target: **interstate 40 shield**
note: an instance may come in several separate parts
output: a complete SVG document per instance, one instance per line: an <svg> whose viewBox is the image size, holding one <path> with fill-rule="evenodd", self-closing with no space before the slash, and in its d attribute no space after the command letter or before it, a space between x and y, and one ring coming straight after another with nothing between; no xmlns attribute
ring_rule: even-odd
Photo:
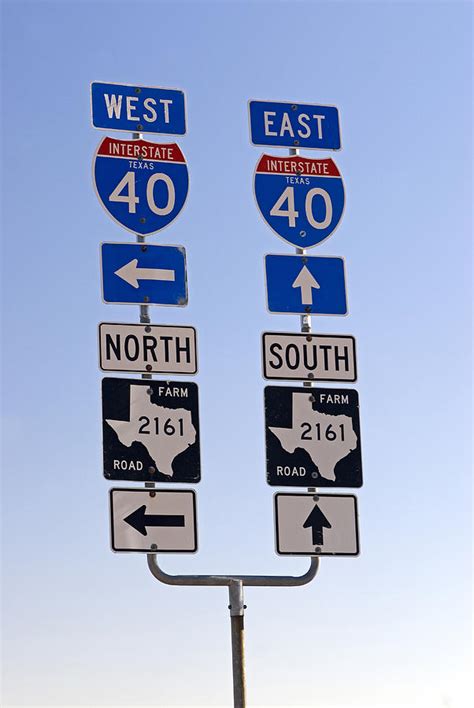
<svg viewBox="0 0 474 708"><path fill-rule="evenodd" d="M112 219L131 232L145 236L152 234L168 226L178 215L184 206L188 193L189 179L186 161L181 149L176 143L161 144L149 142L145 140L122 140L105 137L99 145L95 154L93 166L93 176L96 193L103 207Z"/></svg>
<svg viewBox="0 0 474 708"><path fill-rule="evenodd" d="M267 386L265 390L265 413L267 468L267 483L276 486L315 487L362 487L362 467L358 392L353 389L301 388L274 386Z"/></svg>
<svg viewBox="0 0 474 708"><path fill-rule="evenodd" d="M200 455L198 401L198 388L196 384L187 382L110 378L104 378L102 384L104 476L108 479L138 481L195 483L200 481Z"/></svg>
<svg viewBox="0 0 474 708"><path fill-rule="evenodd" d="M254 189L256 201L263 218L274 232L284 240L300 248L307 248L319 244L331 235L338 225L343 214L345 198L343 180L338 168L332 159L316 159L300 156L283 157L263 154L256 167L254 178Z"/></svg>

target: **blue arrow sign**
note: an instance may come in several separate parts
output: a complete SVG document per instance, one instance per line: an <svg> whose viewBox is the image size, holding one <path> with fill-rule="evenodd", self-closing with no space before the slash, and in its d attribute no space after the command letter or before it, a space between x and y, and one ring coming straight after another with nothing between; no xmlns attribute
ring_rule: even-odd
<svg viewBox="0 0 474 708"><path fill-rule="evenodd" d="M92 82L91 87L91 99L92 125L97 128L131 132L141 132L178 135L184 135L186 131L185 100L184 92L180 90L154 87L148 87L99 82Z"/></svg>
<svg viewBox="0 0 474 708"><path fill-rule="evenodd" d="M106 303L131 304L150 304L183 306L187 304L187 285L185 251L182 246L152 246L144 244L101 243L101 251L103 298Z"/></svg>
<svg viewBox="0 0 474 708"><path fill-rule="evenodd" d="M319 105L284 102L261 101L251 100L249 104L249 115L251 142L255 145L315 149L328 149L339 150L341 145L338 109L333 106L323 106Z"/></svg>
<svg viewBox="0 0 474 708"><path fill-rule="evenodd" d="M266 255L265 260L266 282L269 311L273 313L296 314L347 315L344 259L339 257L313 257L294 255Z"/></svg>
<svg viewBox="0 0 474 708"><path fill-rule="evenodd" d="M345 199L342 177L332 158L318 159L301 156L280 156L263 154L257 164L254 176L254 189L256 201L262 216L273 231L286 241L300 248L307 248L319 244L331 235L338 225L343 214Z"/></svg>
<svg viewBox="0 0 474 708"><path fill-rule="evenodd" d="M105 137L98 146L94 159L93 170L94 184L99 201L112 219L130 231L146 236L162 229L171 223L178 215L184 206L188 191L189 181L187 165L184 155L176 143L160 144L143 140L121 140Z"/></svg>

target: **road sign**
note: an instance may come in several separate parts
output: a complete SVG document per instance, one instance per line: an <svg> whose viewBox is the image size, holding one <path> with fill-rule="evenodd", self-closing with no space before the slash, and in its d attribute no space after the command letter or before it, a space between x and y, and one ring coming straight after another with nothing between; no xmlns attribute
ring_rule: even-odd
<svg viewBox="0 0 474 708"><path fill-rule="evenodd" d="M141 324L102 323L99 326L99 344L100 366L103 371L117 371L143 373L195 374L197 370L196 331L193 327Z"/></svg>
<svg viewBox="0 0 474 708"><path fill-rule="evenodd" d="M155 87L147 87L124 84L97 82L91 82L91 101L92 125L96 128L120 131L156 133L168 135L184 135L186 131L185 100L184 92L180 90Z"/></svg>
<svg viewBox="0 0 474 708"><path fill-rule="evenodd" d="M280 555L355 556L359 554L359 539L356 497L352 495L300 494L276 493L275 498L275 518L276 550Z"/></svg>
<svg viewBox="0 0 474 708"><path fill-rule="evenodd" d="M338 109L333 106L324 106L312 104L250 100L248 104L251 141L253 145L280 147L315 149L329 149L338 150L341 146Z"/></svg>
<svg viewBox="0 0 474 708"><path fill-rule="evenodd" d="M93 164L93 176L95 189L100 202L111 218L126 229L140 235L146 236L156 232L167 226L178 216L184 205L188 193L189 179L186 160L177 143L161 144L141 140L120 140L104 136L96 151Z"/></svg>
<svg viewBox="0 0 474 708"><path fill-rule="evenodd" d="M102 384L104 476L109 479L139 481L194 483L200 482L200 456L198 402L198 388L196 384L170 381L142 380L115 378L104 378Z"/></svg>
<svg viewBox="0 0 474 708"><path fill-rule="evenodd" d="M332 159L315 159L298 155L289 157L263 154L257 164L254 176L254 190L256 202L263 218L274 232L284 240L300 248L308 248L319 244L331 235L338 225L343 214L345 197L343 181L340 172Z"/></svg>
<svg viewBox="0 0 474 708"><path fill-rule="evenodd" d="M265 410L267 473L267 482L272 486L323 487L362 487L362 467L358 392L353 389L299 388L275 386L266 386L265 391Z"/></svg>
<svg viewBox="0 0 474 708"><path fill-rule="evenodd" d="M288 333L272 333L263 333L262 338L263 376L268 379L289 379L322 381L326 380L337 381L353 382L357 379L356 367L355 340L353 336Z"/></svg>
<svg viewBox="0 0 474 708"><path fill-rule="evenodd" d="M347 315L344 259L339 257L331 257L327 256L317 257L294 255L265 255L265 264L267 299L269 311L273 313L291 314Z"/></svg>
<svg viewBox="0 0 474 708"><path fill-rule="evenodd" d="M185 249L181 246L159 246L144 244L101 243L101 263L103 298L106 303L125 304L149 304L185 306L188 302Z"/></svg>
<svg viewBox="0 0 474 708"><path fill-rule="evenodd" d="M195 552L197 547L196 507L195 494L192 490L178 490L110 489L111 544L114 551L159 552Z"/></svg>

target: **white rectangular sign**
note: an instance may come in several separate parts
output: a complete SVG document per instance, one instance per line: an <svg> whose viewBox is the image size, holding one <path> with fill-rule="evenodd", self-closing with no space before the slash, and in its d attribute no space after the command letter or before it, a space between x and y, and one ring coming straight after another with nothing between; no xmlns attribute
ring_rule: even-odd
<svg viewBox="0 0 474 708"><path fill-rule="evenodd" d="M302 494L278 493L274 496L275 504L275 519L276 549L278 554L289 555L332 556L338 555L354 556L359 554L359 541L356 497L351 495Z"/></svg>
<svg viewBox="0 0 474 708"><path fill-rule="evenodd" d="M193 327L143 324L101 323L99 327L99 344L100 366L103 371L119 371L143 373L195 374L197 370L197 360L196 331Z"/></svg>
<svg viewBox="0 0 474 708"><path fill-rule="evenodd" d="M262 334L262 346L263 376L268 379L330 381L352 382L356 381L357 375L355 345L355 338L348 335L329 335L267 332Z"/></svg>
<svg viewBox="0 0 474 708"><path fill-rule="evenodd" d="M192 490L118 489L110 489L111 537L111 543L113 551L158 552L196 552L197 546L196 507L195 494Z"/></svg>

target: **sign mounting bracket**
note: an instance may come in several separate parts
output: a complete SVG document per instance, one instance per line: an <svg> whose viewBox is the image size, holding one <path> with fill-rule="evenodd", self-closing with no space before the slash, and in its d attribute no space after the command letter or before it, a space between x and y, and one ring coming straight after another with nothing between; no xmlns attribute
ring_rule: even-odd
<svg viewBox="0 0 474 708"><path fill-rule="evenodd" d="M302 576L270 576L248 575L171 575L162 570L158 563L157 554L147 554L148 566L153 576L162 583L170 585L193 586L227 586L229 590L229 606L231 625L231 634L234 708L245 708L246 703L245 694L244 647L244 611L247 607L244 603L243 586L278 587L301 586L311 582L317 574L319 563L319 557L311 557L309 569Z"/></svg>

